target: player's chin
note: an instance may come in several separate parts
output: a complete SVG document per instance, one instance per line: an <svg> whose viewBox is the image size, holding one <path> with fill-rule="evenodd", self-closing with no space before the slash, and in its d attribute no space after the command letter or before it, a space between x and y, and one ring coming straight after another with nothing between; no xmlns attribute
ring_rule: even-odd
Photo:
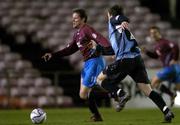
<svg viewBox="0 0 180 125"><path fill-rule="evenodd" d="M77 27L76 23L73 23L73 28L76 28Z"/></svg>

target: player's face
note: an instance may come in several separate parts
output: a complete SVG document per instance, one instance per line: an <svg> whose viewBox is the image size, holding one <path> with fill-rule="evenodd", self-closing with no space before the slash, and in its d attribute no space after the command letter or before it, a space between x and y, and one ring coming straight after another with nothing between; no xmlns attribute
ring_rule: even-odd
<svg viewBox="0 0 180 125"><path fill-rule="evenodd" d="M78 13L73 13L72 17L73 27L74 28L80 28L84 22L83 19L82 20Z"/></svg>
<svg viewBox="0 0 180 125"><path fill-rule="evenodd" d="M160 39L161 36L158 30L154 29L150 29L150 37L156 41Z"/></svg>

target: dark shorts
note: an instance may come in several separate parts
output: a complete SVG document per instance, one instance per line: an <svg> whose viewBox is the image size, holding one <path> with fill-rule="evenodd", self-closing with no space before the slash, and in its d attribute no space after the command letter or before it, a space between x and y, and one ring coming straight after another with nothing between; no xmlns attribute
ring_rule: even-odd
<svg viewBox="0 0 180 125"><path fill-rule="evenodd" d="M112 82L118 82L122 80L128 75L137 83L143 83L148 84L150 83L145 67L144 62L141 57L142 56L138 56L134 58L130 58L119 60L107 66L106 69L102 72L107 75L107 79L111 81Z"/></svg>

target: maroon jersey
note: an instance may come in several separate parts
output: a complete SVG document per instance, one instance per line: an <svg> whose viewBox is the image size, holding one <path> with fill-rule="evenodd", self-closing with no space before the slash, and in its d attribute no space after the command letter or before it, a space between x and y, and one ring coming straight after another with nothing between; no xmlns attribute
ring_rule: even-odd
<svg viewBox="0 0 180 125"><path fill-rule="evenodd" d="M179 48L177 44L164 39L160 39L155 45L154 47L154 51L153 52L149 51L146 52L147 55L153 58L160 58L161 62L162 60L163 66L169 66L170 61L173 59L177 61L179 56Z"/></svg>
<svg viewBox="0 0 180 125"><path fill-rule="evenodd" d="M86 24L84 26L77 30L74 34L73 39L71 43L67 45L67 47L53 54L53 55L57 55L61 57L70 55L74 53L79 50L80 50L80 51L83 56L84 60L86 60L90 58L100 56L96 53L91 53L93 52L92 43L91 41L93 40L94 41L98 44L99 44L104 47L109 47L110 45L109 41L99 33L94 30L93 28Z"/></svg>

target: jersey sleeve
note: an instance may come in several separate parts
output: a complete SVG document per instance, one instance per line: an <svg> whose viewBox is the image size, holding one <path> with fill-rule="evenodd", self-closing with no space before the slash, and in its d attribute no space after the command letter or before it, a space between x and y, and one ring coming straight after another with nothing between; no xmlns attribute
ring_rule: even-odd
<svg viewBox="0 0 180 125"><path fill-rule="evenodd" d="M113 17L111 18L110 21L111 24L117 26L115 25L119 25L123 22L125 22L123 21L129 22L129 20L126 16L122 15L117 15L119 16Z"/></svg>
<svg viewBox="0 0 180 125"><path fill-rule="evenodd" d="M155 51L151 51L147 50L145 52L147 56L151 57L152 58L157 59L159 57Z"/></svg>
<svg viewBox="0 0 180 125"><path fill-rule="evenodd" d="M53 56L57 56L61 57L68 56L78 51L79 49L74 39L72 39L74 40L65 47L65 48L54 53L52 53Z"/></svg>
<svg viewBox="0 0 180 125"><path fill-rule="evenodd" d="M93 40L98 44L99 44L104 47L109 47L110 45L109 41L103 36L92 28L86 28L85 33L89 38Z"/></svg>
<svg viewBox="0 0 180 125"><path fill-rule="evenodd" d="M111 46L107 47L103 47L99 45L97 45L96 50L102 54L103 55L114 55L115 54L114 51Z"/></svg>
<svg viewBox="0 0 180 125"><path fill-rule="evenodd" d="M171 48L172 56L173 54L173 59L177 61L179 57L179 46L176 44L171 42L170 44L169 42L169 47Z"/></svg>

